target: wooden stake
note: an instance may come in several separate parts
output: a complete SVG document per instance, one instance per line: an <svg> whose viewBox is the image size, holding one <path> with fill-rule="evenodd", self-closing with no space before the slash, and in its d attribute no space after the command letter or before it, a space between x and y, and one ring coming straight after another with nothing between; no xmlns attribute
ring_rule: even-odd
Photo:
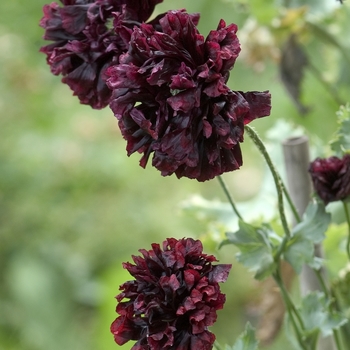
<svg viewBox="0 0 350 350"><path fill-rule="evenodd" d="M309 158L309 148L308 139L305 135L299 137L289 138L283 142L283 149L284 157L288 188L291 198L300 216L303 214L310 200L312 187L308 171L310 161ZM319 281L316 276L315 273L309 266L305 265L302 270L300 277L300 287L302 295L306 295L310 291L322 290ZM332 337L328 337L326 338L320 338L318 344L317 350L336 350ZM323 257L322 246L319 244L315 244L315 255L319 257Z"/></svg>

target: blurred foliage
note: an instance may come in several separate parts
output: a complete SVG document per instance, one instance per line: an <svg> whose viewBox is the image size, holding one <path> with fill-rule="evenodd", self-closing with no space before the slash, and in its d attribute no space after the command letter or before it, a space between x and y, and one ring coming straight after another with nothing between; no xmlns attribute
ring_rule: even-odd
<svg viewBox="0 0 350 350"><path fill-rule="evenodd" d="M59 78L52 76L39 49L43 45L42 30L38 25L45 0L33 0L29 2L1 1L0 6L1 19L0 30L0 269L0 350L117 349L108 327L115 317L115 296L121 283L130 278L121 267L121 262L130 260L139 248L148 248L153 241L162 241L165 237L203 236L207 231L207 222L197 220L194 216L181 214L180 203L198 193L204 198L226 201L217 182L199 183L185 179L180 181L173 177L162 178L158 172L150 167L145 170L138 166L137 156L128 158L125 153L125 147L110 109L96 111L81 105ZM253 122L262 135L274 125L282 126L276 131L279 137L289 136L280 120L286 120L292 125L301 125L314 140L330 141L337 125L335 113L339 108L339 103L349 98L350 75L349 2L342 4L334 0L280 0L264 2L256 0L195 0L166 0L156 8L159 13L176 8L187 8L189 12L201 12L200 29L204 35L217 26L220 19L238 24L242 51L230 78L230 87L235 90L270 90L272 94L272 116ZM218 322L213 328L220 342L233 344L235 339L243 330L247 319L254 324L256 316L251 303L259 297L259 290L244 268L235 263L229 281L222 287L228 296L225 310L220 312ZM248 140L243 145L245 166L239 171L224 176L235 198L242 201L253 198L264 181L262 161ZM281 78L281 55L288 47L292 34L298 48L307 58L301 78L296 80L297 95L292 96ZM234 251L225 247L217 254L223 263L233 262ZM269 349L289 348L282 335ZM292 62L282 68L289 73L301 73L300 68ZM207 250L216 250L216 242L208 240ZM297 104L308 107L302 117ZM218 234L222 234L223 227L216 227ZM129 344L119 348L130 349ZM271 142L276 151L276 142Z"/></svg>

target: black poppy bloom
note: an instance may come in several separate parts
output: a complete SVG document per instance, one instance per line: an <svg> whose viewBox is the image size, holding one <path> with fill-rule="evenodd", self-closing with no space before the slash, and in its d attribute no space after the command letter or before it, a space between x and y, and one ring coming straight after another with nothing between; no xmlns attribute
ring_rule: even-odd
<svg viewBox="0 0 350 350"><path fill-rule="evenodd" d="M130 26L147 19L151 14L156 4L163 0L146 0L141 2L134 0L61 0L63 7L56 3L45 5L43 9L44 15L39 24L45 29L44 39L53 42L43 47L39 50L47 55L47 62L50 66L53 74L63 76L62 82L67 84L82 103L98 109L103 108L108 105L112 93L106 84L106 69L113 63L117 62L120 54L127 50L128 42L110 25L116 13L121 19L127 19Z"/></svg>
<svg viewBox="0 0 350 350"><path fill-rule="evenodd" d="M178 178L186 177L204 181L226 172L238 169L242 164L240 145L243 141L244 125L257 118L270 115L271 99L269 92L250 92L232 91L226 84L231 70L240 51L240 45L236 35L237 27L234 23L227 26L222 19L216 30L211 31L206 39L201 35L196 26L200 15L191 15L183 11L170 11L161 18L157 27L146 23L134 28L131 37L128 52L120 56L120 64L111 66L106 73L111 76L107 82L113 93L110 106L118 120L121 131L127 142L128 156L137 151L143 154L139 165L145 167L152 152L153 154L152 164L165 176L175 173Z"/></svg>
<svg viewBox="0 0 350 350"><path fill-rule="evenodd" d="M309 170L315 191L320 198L326 203L347 199L350 195L350 153L340 158L333 156L325 159L317 158L310 164Z"/></svg>
<svg viewBox="0 0 350 350"><path fill-rule="evenodd" d="M121 345L130 340L137 341L131 350L161 350L165 349L182 350L211 350L216 336L206 329L216 321L216 311L223 308L226 296L220 292L219 282L226 282L231 265L221 264L213 265L212 262L217 261L214 256L204 254L202 244L199 240L167 238L163 243L162 250L159 244L152 244L152 249L148 251L141 248L142 256L132 256L135 264L123 263L123 267L136 279L129 281L120 286L121 293L116 297L118 304L116 310L120 316L111 324L111 331L117 344Z"/></svg>

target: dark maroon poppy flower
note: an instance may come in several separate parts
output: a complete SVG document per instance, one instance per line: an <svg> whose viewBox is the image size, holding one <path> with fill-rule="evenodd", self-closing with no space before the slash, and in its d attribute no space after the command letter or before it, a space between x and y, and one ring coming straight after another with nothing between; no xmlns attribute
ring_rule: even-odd
<svg viewBox="0 0 350 350"><path fill-rule="evenodd" d="M214 256L204 254L202 245L199 240L169 238L163 242L163 249L157 244L152 244L152 249L148 251L143 249L139 250L143 256L133 256L134 264L124 262L123 266L136 279L127 282L120 286L121 293L116 297L118 304L116 310L120 316L112 323L111 328L115 341L120 345L132 340L137 341L131 350L210 350L216 337L206 328L216 321L216 310L222 309L226 296L220 292L219 282L226 282L231 265L219 264L213 266L212 262L217 261Z"/></svg>
<svg viewBox="0 0 350 350"><path fill-rule="evenodd" d="M118 120L123 135L127 142L128 156L136 151L144 154L139 164L145 167L150 156L153 152L152 164L165 176L175 173L178 178L185 176L202 182L222 173L238 169L242 164L240 144L243 140L244 125L256 118L270 115L270 94L266 92L247 92L233 91L226 85L230 70L233 66L240 51L240 45L236 35L237 27L234 23L227 26L222 19L217 29L210 32L206 39L197 31L198 15L190 15L183 11L170 11L160 19L157 27L145 23L133 29L128 52L120 57L120 64L111 66L106 73L111 76L107 84L114 90L110 106Z"/></svg>
<svg viewBox="0 0 350 350"><path fill-rule="evenodd" d="M342 159L334 156L326 159L316 158L310 165L309 171L310 173L314 188L318 196L327 204L334 201L344 200L350 196L350 155L346 154Z"/></svg>
<svg viewBox="0 0 350 350"><path fill-rule="evenodd" d="M90 105L91 107L100 109L108 105L112 93L105 83L107 77L105 73L107 68L118 61L119 55L127 50L128 44L112 26L111 22L114 17L114 13L120 17L120 21L126 18L131 29L137 23L147 19L153 11L155 5L163 0L146 0L141 2L134 0L61 0L63 6L53 3L43 6L44 16L39 24L45 29L44 39L53 41L53 43L42 47L40 51L47 55L47 60L53 74L63 76L62 81L68 85L78 97L81 103Z"/></svg>

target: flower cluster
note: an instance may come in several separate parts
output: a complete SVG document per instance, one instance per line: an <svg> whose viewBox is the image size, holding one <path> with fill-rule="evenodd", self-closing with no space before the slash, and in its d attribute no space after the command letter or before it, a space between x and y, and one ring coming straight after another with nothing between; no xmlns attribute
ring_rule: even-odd
<svg viewBox="0 0 350 350"><path fill-rule="evenodd" d="M325 159L317 158L310 165L309 171L310 173L314 188L318 196L327 204L334 201L344 200L350 197L350 154L347 154L341 158L333 156Z"/></svg>
<svg viewBox="0 0 350 350"><path fill-rule="evenodd" d="M200 34L197 27L200 14L189 14L182 10L165 12L146 24L159 0L61 0L63 7L55 3L44 6L44 16L39 24L45 29L44 39L54 42L41 48L54 74L63 76L62 81L69 85L82 104L88 104L94 108L102 108L109 104L119 122L120 129L127 142L128 156L135 152L144 153L139 164L145 167L152 153L152 165L162 172L163 176L174 174L179 178L184 177L205 181L223 173L238 169L242 164L240 144L243 140L244 125L253 120L270 114L271 98L268 92L245 92L231 90L227 85L229 74L240 52L240 45L236 34L237 28L236 24L227 25L222 19L216 30L212 30L206 38Z"/></svg>
<svg viewBox="0 0 350 350"><path fill-rule="evenodd" d="M206 328L216 322L216 310L222 309L225 299L225 295L221 293L218 283L226 281L231 265L219 264L215 265L211 263L217 260L214 256L204 254L202 244L199 240L169 238L163 242L162 250L159 244L153 244L151 250L140 250L143 256L133 256L134 264L124 262L123 266L136 279L125 283L120 287L121 293L117 296L118 304L116 310L120 316L112 323L111 330L117 343L121 345L130 340L137 341L131 350L164 350L168 349L185 350L210 350L216 337Z"/></svg>
<svg viewBox="0 0 350 350"><path fill-rule="evenodd" d="M175 173L178 178L186 177L204 181L226 172L238 169L242 164L240 144L243 140L244 125L256 118L262 117L270 114L270 94L266 92L244 92L230 90L226 83L229 77L229 71L233 66L240 51L240 45L236 35L237 27L234 23L227 26L222 19L216 30L211 31L206 39L201 35L196 26L199 17L182 11L169 11L160 19L158 29L148 23L134 29L130 40L128 52L120 56L120 63L108 69L108 85L113 91L110 107L119 121L120 130L127 141L127 150L129 155L137 151L144 154L139 164L145 167L151 153L154 153L152 163L164 176Z"/></svg>
<svg viewBox="0 0 350 350"><path fill-rule="evenodd" d="M110 25L111 18L116 18L116 25L122 25L132 27L134 24L148 19L157 3L163 0L145 0L141 1L133 0L61 0L63 6L53 3L43 6L44 16L39 23L45 30L44 39L54 42L42 47L41 51L47 55L47 60L53 74L63 76L62 81L68 85L78 97L81 103L88 104L92 107L99 109L108 105L112 91L106 86L106 69L113 63L118 62L119 55L127 50L128 39L120 35Z"/></svg>

